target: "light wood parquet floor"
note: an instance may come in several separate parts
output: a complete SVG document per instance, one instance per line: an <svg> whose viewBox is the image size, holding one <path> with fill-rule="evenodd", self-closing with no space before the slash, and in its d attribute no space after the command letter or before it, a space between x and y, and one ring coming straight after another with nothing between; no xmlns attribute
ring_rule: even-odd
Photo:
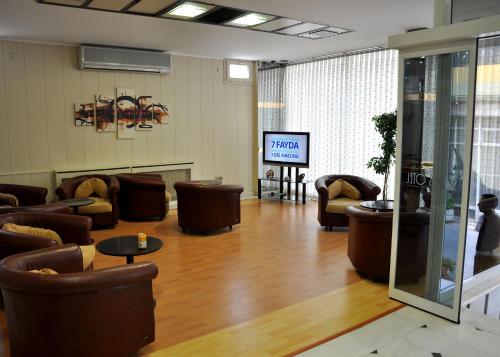
<svg viewBox="0 0 500 357"><path fill-rule="evenodd" d="M164 245L161 250L152 254L136 258L136 262L152 260L158 264L159 274L153 283L154 293L157 303L155 312L156 322L156 341L139 352L145 354L157 351L253 320L351 285L352 289L340 289L343 301L356 291L360 300L362 294L354 287L364 282L354 270L347 256L347 232L325 232L316 221L316 202L310 202L304 206L272 201L242 200L242 223L234 227L232 231L222 230L206 236L183 234L177 224L177 210L171 210L163 222L120 222L116 228L109 230L93 231L93 238L97 242L112 236L144 232L163 240ZM368 319L379 313L397 305L388 304L386 287L375 284L376 288L366 295L366 302L371 303L376 296L379 300L374 304L383 310L369 310L354 320ZM125 258L106 256L98 253L94 262L94 269L125 264ZM7 339L4 314L0 311L0 330L2 334L2 346L7 346ZM330 306L324 306L325 311L330 310ZM313 335L311 341L318 336Z"/></svg>

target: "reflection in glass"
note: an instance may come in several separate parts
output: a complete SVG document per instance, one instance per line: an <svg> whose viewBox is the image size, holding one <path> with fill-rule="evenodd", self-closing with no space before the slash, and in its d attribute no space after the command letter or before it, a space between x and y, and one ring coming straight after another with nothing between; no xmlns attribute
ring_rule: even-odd
<svg viewBox="0 0 500 357"><path fill-rule="evenodd" d="M494 266L500 264L499 234L500 226L500 219L498 215L498 198L500 194L500 54L500 36L486 39L479 40L478 44L477 73L472 160L466 247L466 251L464 267L464 279L468 278Z"/></svg>
<svg viewBox="0 0 500 357"><path fill-rule="evenodd" d="M466 116L469 52L459 52L447 54L405 59L404 85L403 123L399 226L396 271L396 288L432 301L451 306L455 292L455 276L458 247L463 175L464 140Z"/></svg>

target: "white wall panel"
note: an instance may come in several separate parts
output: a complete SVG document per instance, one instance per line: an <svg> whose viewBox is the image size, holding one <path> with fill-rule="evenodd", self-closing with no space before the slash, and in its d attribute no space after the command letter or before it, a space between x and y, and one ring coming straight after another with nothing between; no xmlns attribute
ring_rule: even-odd
<svg viewBox="0 0 500 357"><path fill-rule="evenodd" d="M193 179L212 179L216 176L222 176L225 183L238 183L245 187L244 196L253 195L252 180L254 176L252 160L254 117L253 108L255 100L253 86L225 85L223 79L223 64L221 60L173 56L172 63L173 72L168 75L99 71L80 71L77 66L77 49L72 47L32 44L9 41L0 41L0 178L0 182L8 183L12 182L45 186L49 189L49 201L53 196L52 170L70 168L77 169L136 164L156 164L162 162L194 161ZM134 140L118 140L115 132L97 133L95 127L75 127L73 117L74 103L93 102L97 93L115 95L117 87L133 88L137 94L153 95L153 101L169 105L170 115L167 125L155 125L153 131L137 131Z"/></svg>

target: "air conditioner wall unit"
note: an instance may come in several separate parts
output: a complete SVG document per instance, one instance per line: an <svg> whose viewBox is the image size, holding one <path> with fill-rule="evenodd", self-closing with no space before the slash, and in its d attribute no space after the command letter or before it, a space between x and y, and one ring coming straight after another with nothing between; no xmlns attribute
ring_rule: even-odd
<svg viewBox="0 0 500 357"><path fill-rule="evenodd" d="M158 51L133 49L112 47L108 47L87 45L83 45L79 47L79 63L80 69L117 70L167 74L171 72L171 56L169 53Z"/></svg>

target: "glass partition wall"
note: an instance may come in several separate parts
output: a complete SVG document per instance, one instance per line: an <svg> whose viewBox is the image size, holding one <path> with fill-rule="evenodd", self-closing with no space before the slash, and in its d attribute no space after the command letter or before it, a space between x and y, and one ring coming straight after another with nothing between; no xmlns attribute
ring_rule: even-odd
<svg viewBox="0 0 500 357"><path fill-rule="evenodd" d="M411 53L400 53L400 88L398 122L398 142L394 226L392 251L390 293L392 297L458 322L461 290L465 235L468 210L462 208L468 206L468 190L469 184L475 63L475 43L471 42L441 49L429 49Z"/></svg>

